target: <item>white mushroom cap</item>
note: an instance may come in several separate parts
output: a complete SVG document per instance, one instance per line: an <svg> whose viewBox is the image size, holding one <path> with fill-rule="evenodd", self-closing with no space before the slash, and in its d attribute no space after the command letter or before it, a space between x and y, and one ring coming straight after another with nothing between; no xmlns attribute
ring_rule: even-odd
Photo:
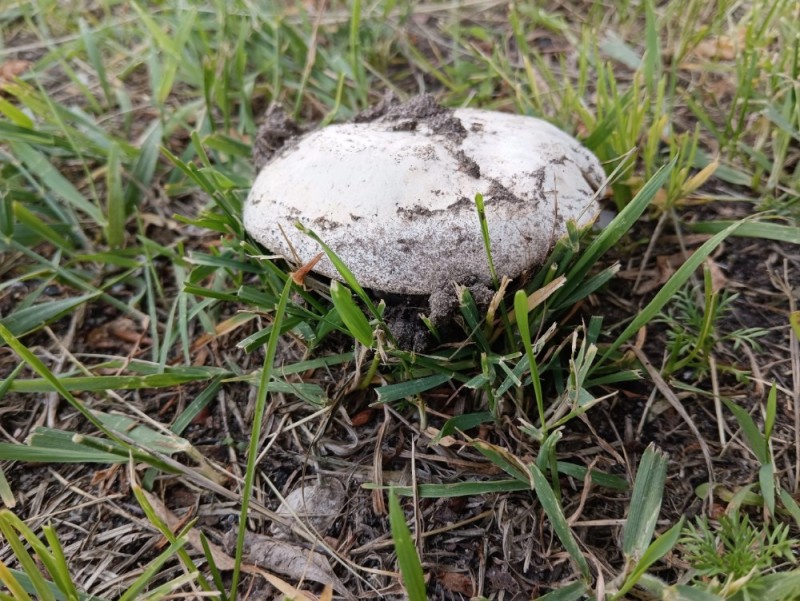
<svg viewBox="0 0 800 601"><path fill-rule="evenodd" d="M329 126L296 139L275 156L261 171L244 206L244 227L269 250L294 258L286 237L301 261L308 261L321 250L318 244L293 226L298 221L315 231L348 266L363 286L393 293L429 294L454 281L476 280L489 283L490 273L474 199L479 192L484 198L493 259L498 276L514 277L543 262L556 240L565 233L567 220L588 224L600 209L595 199L605 177L597 158L573 138L541 119L490 111L460 108L438 120L385 118L365 123L349 123ZM315 271L336 279L339 274L326 257L316 265Z"/></svg>

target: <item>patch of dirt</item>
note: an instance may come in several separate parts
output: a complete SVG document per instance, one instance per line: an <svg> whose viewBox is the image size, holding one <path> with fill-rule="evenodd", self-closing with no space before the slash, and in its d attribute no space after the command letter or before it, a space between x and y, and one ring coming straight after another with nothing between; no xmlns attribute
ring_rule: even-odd
<svg viewBox="0 0 800 601"><path fill-rule="evenodd" d="M460 150L455 153L455 156L458 161L460 170L465 172L470 176L476 179L480 178L481 174L480 168L476 161L466 155L463 150Z"/></svg>
<svg viewBox="0 0 800 601"><path fill-rule="evenodd" d="M520 204L525 201L522 199L497 180L494 180L486 194L487 198L492 200L494 202L501 203Z"/></svg>
<svg viewBox="0 0 800 601"><path fill-rule="evenodd" d="M460 144L468 133L460 120L453 116L453 111L444 107L438 103L432 94L424 94L413 97L404 103L399 102L393 95L388 96L372 109L363 112L353 120L357 123L371 122L380 119L384 121L398 123L395 127L398 131L413 131L421 124L425 124L434 133L443 136L455 144Z"/></svg>
<svg viewBox="0 0 800 601"><path fill-rule="evenodd" d="M280 105L272 105L268 110L263 123L260 127L253 142L253 161L255 168L259 171L289 141L302 134L303 130L289 117Z"/></svg>

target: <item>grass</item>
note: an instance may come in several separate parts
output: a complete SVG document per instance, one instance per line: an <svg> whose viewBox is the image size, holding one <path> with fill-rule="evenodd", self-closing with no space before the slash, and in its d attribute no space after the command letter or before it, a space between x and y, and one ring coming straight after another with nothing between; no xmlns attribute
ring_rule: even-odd
<svg viewBox="0 0 800 601"><path fill-rule="evenodd" d="M603 3L433 3L332 1L319 13L301 4L57 2L0 2L0 408L0 497L8 508L0 513L2 598L160 598L178 594L233 600L262 585L245 539L284 520L274 509L305 474L333 474L349 483L349 499L333 532L320 533L299 520L290 541L300 556L340 579L310 584L304 570L276 560L260 567L270 585L289 597L308 598L309 591L398 594L401 576L411 598L495 597L504 589L546 599L623 598L642 588L659 599L792 599L797 586L800 467L800 365L795 299L800 210L800 9L790 0L623 2L612 12ZM372 297L324 244L343 281L326 284L269 255L246 235L240 211L252 179L251 144L267 105L280 101L296 120L310 124L348 119L388 92L403 96L431 90L448 106L477 106L541 116L580 138L605 164L615 218L601 233L571 228L528 283L495 282L495 299L485 312L466 288L459 290L461 339L421 355L397 347L386 321L384 299ZM481 198L475 213L487 233ZM178 523L162 504L184 512ZM226 529L236 543L224 549Z"/></svg>

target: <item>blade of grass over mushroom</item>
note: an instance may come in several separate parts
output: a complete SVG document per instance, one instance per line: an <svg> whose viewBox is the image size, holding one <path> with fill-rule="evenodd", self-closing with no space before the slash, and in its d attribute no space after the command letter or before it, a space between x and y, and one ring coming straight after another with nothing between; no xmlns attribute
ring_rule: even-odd
<svg viewBox="0 0 800 601"><path fill-rule="evenodd" d="M481 229L481 234L493 285L496 290L499 286L499 283L492 255L491 246L491 241L489 233L488 222L486 216L485 205L483 197L480 193L475 195L474 200Z"/></svg>
<svg viewBox="0 0 800 601"><path fill-rule="evenodd" d="M623 532L623 540L622 549L629 561L638 562L651 542L660 510L662 502L667 465L667 457L651 443L645 451L641 459L634 485L629 512Z"/></svg>
<svg viewBox="0 0 800 601"><path fill-rule="evenodd" d="M328 258L345 281L345 282L356 294L362 301L374 317L379 319L381 315L377 307L372 301L348 267L344 263L322 239L314 232L299 222L294 225L302 232L317 242L323 248Z"/></svg>
<svg viewBox="0 0 800 601"><path fill-rule="evenodd" d="M427 599L423 572L418 553L412 539L396 494L390 490L389 495L389 513L391 530L398 562L403 580L403 585L410 601L423 601Z"/></svg>
<svg viewBox="0 0 800 601"><path fill-rule="evenodd" d="M492 352L491 346L481 325L483 317L471 292L468 287L459 287L459 310L464 318L465 322L469 329L466 333L474 339L480 349L487 354Z"/></svg>
<svg viewBox="0 0 800 601"><path fill-rule="evenodd" d="M579 19L541 4L478 2L490 10L465 12L461 3L329 2L323 11L309 3L236 4L223 11L190 8L170 1L153 6L139 1L129 15L114 10L82 11L80 4L34 2L0 10L0 80L17 59L31 60L24 73L0 84L0 231L2 324L24 343L80 402L122 413L158 406L165 411L150 418L181 430L220 386L228 407L242 407L249 386L265 374L248 354L287 332L302 361L274 369L262 391L293 396L279 414L293 420L312 410L294 399L324 401L356 367L354 354L324 362L350 332L325 290L293 288L281 323L272 320L288 275L284 262L265 258L243 231L241 209L253 173L248 158L262 108L274 102L292 108L302 127L350 119L387 90L405 98L423 83L448 106L482 107L539 116L579 134L604 162L618 210L625 207L668 156L681 156L655 198L612 250L572 272L597 234L570 224L545 265L525 285L529 294L570 273L570 280L555 294L527 310L529 337L554 425L573 416L572 399L582 408L637 374L613 362L637 332L578 382L580 359L563 336L571 327L558 316L604 286L613 252L633 266L664 199L674 205L677 227L712 236L727 228L724 214L759 214L732 235L754 238L745 246L726 239L727 275L748 289L735 303L788 314L778 294L761 303L760 270L749 268L762 245L790 258L796 237L796 176L798 41L794 0L725 1L713 11L700 0L632 2L631 10L607 11L602 3L588 3ZM437 346L424 355L386 346L376 359L390 387L446 374L450 380L418 392L383 387L388 396L449 396L464 413L483 410L488 400L516 412L516 400L534 400L530 361L520 332L486 316L480 305L454 317L470 323L460 341L437 322ZM715 491L715 497L749 509L756 522L774 489L775 521L798 520L799 510L770 467L792 442L780 397L772 435L769 398L764 427L757 427L760 403L738 371L749 363L725 339L713 351L720 354L721 398L735 398L758 432L731 441L760 449ZM621 574L620 541L604 538L607 598L632 584L660 597L715 600L710 578L695 576L695 584L666 585L650 573L687 583L696 569L678 547L667 572L653 563L670 545L658 538ZM567 444L541 457L564 456L555 470L540 462L545 479L560 473L565 505L574 506L588 475L596 486L616 486L608 497L594 485L586 491L586 506L599 519L623 515L629 502L623 479L585 467L603 464L606 448L593 445L590 432L577 457ZM99 529L89 529L87 544L64 551L79 586L91 578L91 590L118 596L138 574L120 566L127 554ZM6 416L21 440L41 441L28 415L33 398L59 389L19 361L20 372L0 383ZM530 483L500 473L493 482L451 482L417 487L414 498L497 495L510 512L530 498ZM53 316L52 334L61 339L73 313L86 307L88 319L69 323L75 342L36 334L43 321L20 331L16 321L56 291L85 300ZM34 466L43 473L71 483L97 470L92 458L128 459L128 451L96 436L88 447L66 439L85 466ZM587 345L609 345L627 324L621 314L635 300L622 285L620 302L576 306L575 321L594 313L606 315L601 337L586 334ZM177 581L173 558L138 595L205 595L188 565ZM603 591L561 571L565 587L548 571L537 583L550 601L602 595ZM24 486L38 485L42 509L71 490L26 477L26 467L13 463L5 472L18 499L34 498ZM236 491L215 489L194 466L159 482L167 494L188 477L193 491L238 502ZM490 411L486 438L497 443L510 428L525 435L512 450L521 458L536 454L537 443L515 422L494 421ZM736 582L738 596L779 601L778 577L797 587L797 575L785 572L749 591L752 580ZM673 371L671 384L694 398L707 398L703 372ZM479 455L480 469L440 464L461 480L481 479L496 466ZM139 340L115 339L108 320L134 316ZM754 353L767 381L774 379L775 359L779 347L773 343ZM375 332L384 324L348 282L356 308ZM108 540L105 572L81 570L86 550L103 552ZM460 440L477 434L459 414L441 429ZM367 289L367 278L327 231L320 233ZM75 595L62 595L22 535L20 540L59 601ZM598 529L581 526L581 550L597 553ZM239 307L250 322L222 332L216 327ZM75 509L87 517L116 499L101 497ZM678 491L665 491L663 530L679 520L666 497ZM674 243L672 237L652 236L654 258ZM398 584L390 574L369 576L378 590ZM476 595L497 596L499 585L489 576ZM232 447L244 465L240 430L234 427ZM442 591L441 565L431 572L431 587ZM501 524L516 541L523 522ZM713 176L688 196L675 198L713 171ZM582 417L597 427L606 415L597 411ZM485 537L497 543L497 525L487 521ZM391 429L402 436L409 424L392 419ZM391 567L391 544L376 549ZM20 509L28 520L38 519L30 502ZM515 576L520 563L497 555ZM523 579L519 593L535 596L533 585ZM539 536L529 540L535 554L545 551ZM486 197L486 216L494 229L493 203ZM4 375L15 366L12 353L0 368ZM431 538L422 563L433 567ZM148 517L120 528L148 528ZM219 424L207 422L202 429L214 438ZM143 565L162 549L144 548ZM288 227L314 250L318 250L316 242ZM214 578L217 588L229 587L231 578ZM543 522L544 547L554 530ZM694 127L702 150L690 148ZM667 299L658 313L679 308ZM397 418L413 410L400 401ZM164 211L190 212L192 217L168 216ZM704 321L710 341L717 329ZM74 425L63 422L65 440ZM30 583L27 596L40 597Z"/></svg>
<svg viewBox="0 0 800 601"><path fill-rule="evenodd" d="M587 581L591 577L591 571L583 553L566 519L562 508L547 479L535 464L529 464L528 468L537 497L555 532L573 562Z"/></svg>
<svg viewBox="0 0 800 601"><path fill-rule="evenodd" d="M363 345L368 348L372 346L374 337L373 330L367 318L354 301L351 293L349 289L334 279L330 286L331 299L343 322L353 337Z"/></svg>
<svg viewBox="0 0 800 601"><path fill-rule="evenodd" d="M601 365L642 327L650 322L673 297L705 259L730 235L745 222L740 221L734 223L708 240L688 258L684 264L675 272L654 297L636 316L631 322L606 350L596 365Z"/></svg>

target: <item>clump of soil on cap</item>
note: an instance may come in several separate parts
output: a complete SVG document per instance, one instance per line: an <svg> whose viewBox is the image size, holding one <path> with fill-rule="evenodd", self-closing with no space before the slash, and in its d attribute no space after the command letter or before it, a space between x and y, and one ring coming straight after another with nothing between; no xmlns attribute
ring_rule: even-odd
<svg viewBox="0 0 800 601"><path fill-rule="evenodd" d="M432 95L428 94L418 95L403 103L390 94L385 97L374 107L362 112L352 120L356 123L363 123L375 121L379 119L395 124L394 129L400 131L413 131L423 124L427 126L435 134L442 135L456 144L460 144L468 134L460 119L453 116L453 111L440 105Z"/></svg>
<svg viewBox="0 0 800 601"><path fill-rule="evenodd" d="M300 126L289 117L280 105L272 105L268 110L263 123L260 127L253 143L253 162L257 171L262 169L269 161L287 142L304 133Z"/></svg>

